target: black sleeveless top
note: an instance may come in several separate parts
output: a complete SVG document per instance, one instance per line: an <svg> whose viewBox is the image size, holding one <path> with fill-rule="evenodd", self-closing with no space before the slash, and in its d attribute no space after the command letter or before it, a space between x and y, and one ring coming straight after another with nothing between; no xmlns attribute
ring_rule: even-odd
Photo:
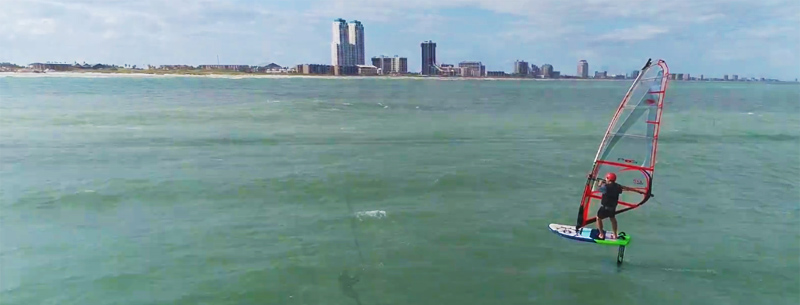
<svg viewBox="0 0 800 305"><path fill-rule="evenodd" d="M623 191L621 185L614 183L616 182L612 182L604 185L600 188L601 192L603 193L601 203L604 207L613 208L617 206L619 198L619 196Z"/></svg>

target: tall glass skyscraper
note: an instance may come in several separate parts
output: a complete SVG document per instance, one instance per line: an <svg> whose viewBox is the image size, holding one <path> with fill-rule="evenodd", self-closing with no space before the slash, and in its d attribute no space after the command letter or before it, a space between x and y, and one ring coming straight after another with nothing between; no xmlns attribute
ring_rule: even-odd
<svg viewBox="0 0 800 305"><path fill-rule="evenodd" d="M340 18L334 21L332 27L331 61L333 66L348 66L365 65L364 27L360 21L354 21L348 24L346 20Z"/></svg>
<svg viewBox="0 0 800 305"><path fill-rule="evenodd" d="M436 67L435 69L436 61L436 43L430 41L426 41L421 43L421 50L422 64L421 75L438 75Z"/></svg>

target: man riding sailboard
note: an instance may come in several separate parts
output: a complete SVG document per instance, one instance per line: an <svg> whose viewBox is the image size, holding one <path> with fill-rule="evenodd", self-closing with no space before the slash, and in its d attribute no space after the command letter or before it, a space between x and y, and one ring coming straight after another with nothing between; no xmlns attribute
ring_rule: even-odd
<svg viewBox="0 0 800 305"><path fill-rule="evenodd" d="M621 247L620 252L631 240L628 234L618 231L616 215L639 208L652 197L652 182L655 168L661 117L669 76L668 67L663 60L652 61L648 60L638 75L615 111L601 142L584 186L575 225L568 225L551 223L549 227L551 231L563 237L574 240ZM604 231L603 222L607 217L611 220L612 232ZM591 223L597 221L596 229L587 228ZM590 215L591 211L597 211L595 216ZM621 262L621 254L617 261Z"/></svg>
<svg viewBox="0 0 800 305"><path fill-rule="evenodd" d="M601 203L596 215L597 219L598 237L600 239L604 239L605 237L603 226L603 219L608 218L610 219L612 225L613 235L609 237L615 240L618 230L618 224L615 215L619 199L619 195L624 191L629 191L643 194L645 193L636 189L620 185L616 183L617 176L613 173L607 173L605 180L597 179L597 185L602 195Z"/></svg>

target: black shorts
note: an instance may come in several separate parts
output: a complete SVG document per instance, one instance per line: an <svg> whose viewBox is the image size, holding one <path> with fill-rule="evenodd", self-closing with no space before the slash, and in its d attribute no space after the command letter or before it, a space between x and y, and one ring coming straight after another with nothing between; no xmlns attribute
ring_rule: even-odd
<svg viewBox="0 0 800 305"><path fill-rule="evenodd" d="M609 218L609 217L613 218L615 214L614 214L616 207L609 207L603 206L601 205L597 212L597 217L600 219Z"/></svg>

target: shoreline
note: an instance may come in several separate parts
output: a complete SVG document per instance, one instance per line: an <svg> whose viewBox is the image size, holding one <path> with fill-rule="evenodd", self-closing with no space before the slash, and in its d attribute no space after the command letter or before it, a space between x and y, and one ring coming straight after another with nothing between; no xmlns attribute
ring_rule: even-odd
<svg viewBox="0 0 800 305"><path fill-rule="evenodd" d="M615 79L547 78L497 77L454 77L410 75L375 75L371 76L361 75L344 76L326 75L278 73L251 73L231 71L173 70L160 71L156 70L132 70L102 71L95 70L91 71L64 71L42 72L28 72L8 71L0 72L0 77L37 78L55 77L64 78L72 77L77 78L174 78L179 77L229 79L279 79L298 78L344 80L378 79L385 80L430 80L453 81L561 81L591 82L629 82L633 79ZM790 84L796 82L784 81L742 81L708 80L670 80L673 81L699 83L779 83Z"/></svg>
<svg viewBox="0 0 800 305"><path fill-rule="evenodd" d="M134 71L130 70L114 71L98 71L65 71L43 72L0 72L0 77L40 78L51 77L109 78L159 78L182 77L237 79L303 78L347 80L348 79L375 79L398 80L450 80L454 81L483 80L514 81L631 81L627 79L587 79L569 78L549 79L513 77L455 77L408 75L350 75L346 76L284 73L252 73L229 71L160 71Z"/></svg>

